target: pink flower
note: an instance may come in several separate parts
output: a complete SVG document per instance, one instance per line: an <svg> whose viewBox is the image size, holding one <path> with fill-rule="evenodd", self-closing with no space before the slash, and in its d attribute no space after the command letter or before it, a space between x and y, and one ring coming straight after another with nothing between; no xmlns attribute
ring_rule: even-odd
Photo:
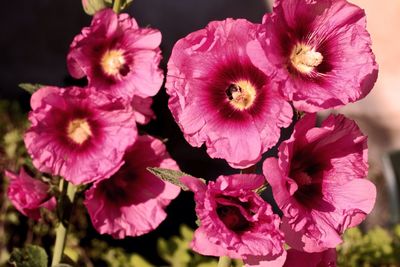
<svg viewBox="0 0 400 267"><path fill-rule="evenodd" d="M162 70L158 68L161 57L159 46L161 42L161 33L157 30L149 28L139 28L135 20L127 14L116 14L110 9L105 9L96 13L93 19L90 27L83 28L81 34L77 35L71 45L69 53L67 57L68 68L71 75L76 78L84 78L86 75L89 81L89 85L118 97L122 97L126 99L131 99L135 95L143 97L153 96L157 93L161 86L163 81L163 75Z"/></svg>
<svg viewBox="0 0 400 267"><path fill-rule="evenodd" d="M191 245L194 251L204 255L219 256L226 256L243 259L250 265L256 265L263 261L267 261L271 263L275 261L280 261L282 265L270 265L273 266L282 266L286 254L283 248L284 239L282 234L279 230L280 219L277 215L273 214L272 207L253 191L262 186L265 180L262 175L250 174L240 174L242 175L221 176L214 182L210 181L207 185L200 180L192 177L182 177L181 181L193 191L196 204L196 212L200 222L200 227L195 231L194 238Z"/></svg>
<svg viewBox="0 0 400 267"><path fill-rule="evenodd" d="M33 160L34 166L43 172L48 172L54 175L60 175L74 184L84 184L109 177L118 170L123 163L122 159L126 149L135 141L137 133L134 115L131 107L120 100L101 93L91 88L82 89L77 87L73 87L65 89L54 87L44 87L32 95L31 102L32 110L29 115L31 125L24 137L25 145Z"/></svg>
<svg viewBox="0 0 400 267"><path fill-rule="evenodd" d="M332 248L318 253L308 253L291 249L288 250L287 257L284 267L336 267L336 249Z"/></svg>
<svg viewBox="0 0 400 267"><path fill-rule="evenodd" d="M49 192L49 186L41 181L33 178L26 173L22 167L19 174L12 173L6 170L4 175L10 178L10 182L8 187L7 194L8 197L16 209L26 216L32 219L36 220L41 219L40 208L45 208L51 210L55 209L56 203L55 197L54 199Z"/></svg>
<svg viewBox="0 0 400 267"><path fill-rule="evenodd" d="M321 0L317 1L299 0L282 0L277 2L273 9L273 13L265 16L263 20L263 29L259 34L259 40L250 44L248 48L249 55L253 63L267 74L272 71L280 73L275 78L282 81L281 88L286 97L293 101L295 107L300 110L310 112L342 106L348 103L356 101L366 96L372 88L377 78L378 67L371 49L371 41L370 36L366 29L365 13L362 9L344 0ZM262 58L260 55L262 50L265 54Z"/></svg>
<svg viewBox="0 0 400 267"><path fill-rule="evenodd" d="M322 124L320 128L315 127L315 114L307 115L296 124L294 133L290 139L282 143L279 148L279 158L269 158L265 160L263 168L264 174L272 188L274 197L284 216L281 229L285 233L286 241L292 248L309 252L318 252L335 247L342 242L341 235L347 228L355 226L361 223L374 206L376 195L376 189L373 183L363 178L367 177L367 139L360 131L355 123L341 115L328 117Z"/></svg>
<svg viewBox="0 0 400 267"><path fill-rule="evenodd" d="M262 154L277 143L280 136L280 128L288 126L292 119L292 110L290 106L279 94L277 89L278 85L274 81L251 63L246 51L246 45L255 38L258 26L242 19L237 20L227 19L228 20L211 22L206 28L192 33L175 44L168 66L168 72L166 85L169 96L169 107L175 119L183 132L186 139L192 146L200 146L205 142L209 156L216 158L224 158L232 167L243 168L253 165L260 159Z"/></svg>
<svg viewBox="0 0 400 267"><path fill-rule="evenodd" d="M124 157L125 163L118 172L108 179L95 183L93 187L86 192L85 204L87 208L94 226L101 234L109 234L116 238L123 238L126 236L139 236L154 230L166 217L165 207L174 199L176 198L180 191L179 187L163 181L153 175L147 171L146 167L159 167L171 169L178 169L176 162L171 158L167 152L164 144L159 140L149 136L139 136L135 143L126 153Z"/></svg>

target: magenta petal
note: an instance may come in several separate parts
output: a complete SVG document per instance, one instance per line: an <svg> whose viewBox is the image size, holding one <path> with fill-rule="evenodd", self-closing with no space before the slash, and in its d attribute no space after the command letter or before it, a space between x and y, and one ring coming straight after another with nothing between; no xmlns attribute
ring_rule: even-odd
<svg viewBox="0 0 400 267"><path fill-rule="evenodd" d="M285 240L289 246L295 249L311 253L321 252L329 248L334 248L342 243L341 233L337 231L328 223L323 219L317 216L314 217L312 222L308 222L306 218L304 224L307 228L294 229L293 222L288 219L284 217L282 220L282 224L281 229L285 234ZM317 225L315 226L311 224Z"/></svg>
<svg viewBox="0 0 400 267"><path fill-rule="evenodd" d="M192 249L202 254L202 255L213 256L226 256L226 250L222 247L212 242L210 242L207 232L203 227L199 227L194 233L194 237L191 244Z"/></svg>
<svg viewBox="0 0 400 267"><path fill-rule="evenodd" d="M201 195L202 194L206 191L207 187L207 186L204 182L199 179L193 177L187 176L185 176L180 178L180 181L184 184L192 191L196 193Z"/></svg>
<svg viewBox="0 0 400 267"><path fill-rule="evenodd" d="M10 179L7 191L7 196L16 209L26 216L34 220L38 220L41 218L40 209L42 207L50 210L54 210L56 202L55 198L51 196L49 192L50 190L49 185L37 179L32 178L31 176L27 174L23 168L21 168L19 174L16 174L6 170L4 175Z"/></svg>
<svg viewBox="0 0 400 267"><path fill-rule="evenodd" d="M123 238L126 236L139 236L154 230L166 217L165 208L172 200L176 198L180 191L179 187L163 181L148 172L147 167L159 167L171 169L179 169L175 161L171 159L166 150L165 146L161 141L149 136L140 136L133 146L128 149L124 156L125 164L112 176L108 179L95 183L93 187L88 190L85 195L85 203L94 226L101 234L109 234L116 238Z"/></svg>
<svg viewBox="0 0 400 267"><path fill-rule="evenodd" d="M300 251L293 249L289 249L287 254L287 258L284 267L324 267L336 267L336 249L332 248L318 253L308 253Z"/></svg>
<svg viewBox="0 0 400 267"><path fill-rule="evenodd" d="M292 183L288 182L288 178L284 176L278 164L278 159L274 158L268 158L264 161L263 166L264 174L273 191L274 199L279 203L283 203L280 205L284 206L284 204L290 200L291 195L293 191L297 190L297 185ZM289 186L289 189L290 190L281 190L281 188L286 188ZM292 186L296 187L293 189L290 188Z"/></svg>
<svg viewBox="0 0 400 267"><path fill-rule="evenodd" d="M284 266L286 260L287 254L285 250L279 257L275 258L274 258L270 256L250 256L244 259L245 267L266 267L264 266L273 267L279 267Z"/></svg>
<svg viewBox="0 0 400 267"><path fill-rule="evenodd" d="M47 86L40 88L37 92L32 95L30 102L32 109L36 109L40 107L43 103L43 99L47 96L50 95L59 90L60 89L56 87Z"/></svg>
<svg viewBox="0 0 400 267"><path fill-rule="evenodd" d="M349 211L345 215L347 218L344 220L339 217L340 219L337 223L346 222L342 226L344 229L356 226L362 222L365 218L372 210L374 206L376 199L376 187L371 181L363 179L354 179L343 185L338 186L332 185L328 190L334 204L344 210ZM343 216L341 213L339 216Z"/></svg>
<svg viewBox="0 0 400 267"><path fill-rule="evenodd" d="M282 230L285 234L286 241L290 247L307 252L320 252L330 248L334 248L342 242L341 236L346 229L357 225L362 222L374 206L376 195L376 188L371 182L365 179L367 175L367 140L355 123L341 115L328 117L320 127L315 127L315 114L307 114L296 124L293 135L279 146L278 159L272 158L266 159L263 166L263 172L272 189L274 197L283 214Z"/></svg>
<svg viewBox="0 0 400 267"><path fill-rule="evenodd" d="M236 20L228 19L223 21L214 21L208 24L206 28L192 33L178 41L174 47L168 65L168 71L166 84L167 92L170 96L169 107L186 140L193 146L199 147L205 143L208 154L213 158L224 158L233 168L245 168L255 164L261 159L261 155L277 143L280 136L280 129L289 125L292 120L292 108L280 94L278 85L271 74L266 74L249 60L249 53L256 54L265 58L263 50L251 49L250 44L254 40L260 25L254 24L242 19Z"/></svg>

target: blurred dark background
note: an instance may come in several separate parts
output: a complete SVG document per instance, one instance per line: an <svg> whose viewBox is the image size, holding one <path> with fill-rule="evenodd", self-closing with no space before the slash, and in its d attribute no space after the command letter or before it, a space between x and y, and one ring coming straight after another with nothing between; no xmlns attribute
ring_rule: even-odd
<svg viewBox="0 0 400 267"><path fill-rule="evenodd" d="M66 57L71 40L80 32L81 28L90 24L91 17L85 14L79 0L27 0L23 1L8 1L0 10L0 34L1 38L0 47L1 54L0 65L0 98L19 101L24 111L28 112L30 95L18 87L19 83L24 82L58 86L85 85L85 80L74 80L68 74L66 66ZM161 48L163 52L162 68L166 71L166 65L174 43L191 32L203 28L212 20L222 20L228 17L239 18L245 18L253 22L260 22L267 9L266 1L259 0L205 0L199 1L177 0L135 0L127 12L136 18L140 26L148 26L159 29L162 33L163 37ZM232 169L222 160L211 160L206 153L204 148L193 148L184 140L181 132L172 118L167 106L167 97L163 87L154 100L153 108L158 118L140 129L145 132L163 139L169 139L166 143L168 150L173 158L178 162L182 170L195 176L214 180L218 175L239 172ZM99 236L92 227L82 242L90 246L90 241L93 237L107 241L110 245L123 247L130 251L135 251L150 259L156 264L162 263L156 256L156 239L161 236L166 237L177 234L180 224L185 223L195 229L194 204L191 193L182 193L168 208L168 218L162 223L158 229L144 236L136 238L127 238L123 240L114 240L107 236ZM81 213L78 217L88 216Z"/></svg>

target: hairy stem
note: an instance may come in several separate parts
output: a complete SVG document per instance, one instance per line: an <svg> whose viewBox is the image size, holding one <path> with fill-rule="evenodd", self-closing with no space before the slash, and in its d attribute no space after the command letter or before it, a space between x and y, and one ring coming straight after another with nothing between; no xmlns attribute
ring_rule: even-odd
<svg viewBox="0 0 400 267"><path fill-rule="evenodd" d="M231 259L229 257L225 256L221 256L220 258L219 256L218 267L230 267L231 265Z"/></svg>
<svg viewBox="0 0 400 267"><path fill-rule="evenodd" d="M65 246L68 228L69 221L71 214L72 209L72 205L74 201L76 191L76 187L72 184L65 181L62 178L60 181L60 188L62 188L62 192L60 198L59 204L56 209L61 209L60 214L61 214L60 219L59 225L57 226L56 233L56 239L53 254L52 262L51 266L54 266L60 263L62 258Z"/></svg>

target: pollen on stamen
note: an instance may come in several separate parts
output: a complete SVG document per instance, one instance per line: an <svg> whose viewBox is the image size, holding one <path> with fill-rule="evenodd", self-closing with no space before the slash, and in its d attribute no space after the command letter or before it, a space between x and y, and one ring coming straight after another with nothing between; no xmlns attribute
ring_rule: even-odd
<svg viewBox="0 0 400 267"><path fill-rule="evenodd" d="M92 132L89 124L87 120L85 119L75 119L70 122L69 123L67 127L67 136L74 142L78 144L82 144L92 136Z"/></svg>
<svg viewBox="0 0 400 267"><path fill-rule="evenodd" d="M125 64L126 62L123 51L118 49L118 50L112 49L114 50L107 50L103 55L101 58L100 63L101 67L105 74L112 76L116 76L122 72L126 68Z"/></svg>
<svg viewBox="0 0 400 267"><path fill-rule="evenodd" d="M321 53L316 51L315 48L308 45L302 44L297 44L293 49L290 56L290 61L293 67L300 72L305 74L309 74L318 66L322 63L323 59L323 57Z"/></svg>
<svg viewBox="0 0 400 267"><path fill-rule="evenodd" d="M247 109L252 106L256 97L256 90L254 86L249 81L245 80L240 80L236 82L229 85L225 92L230 104L235 108L239 110L243 110Z"/></svg>

